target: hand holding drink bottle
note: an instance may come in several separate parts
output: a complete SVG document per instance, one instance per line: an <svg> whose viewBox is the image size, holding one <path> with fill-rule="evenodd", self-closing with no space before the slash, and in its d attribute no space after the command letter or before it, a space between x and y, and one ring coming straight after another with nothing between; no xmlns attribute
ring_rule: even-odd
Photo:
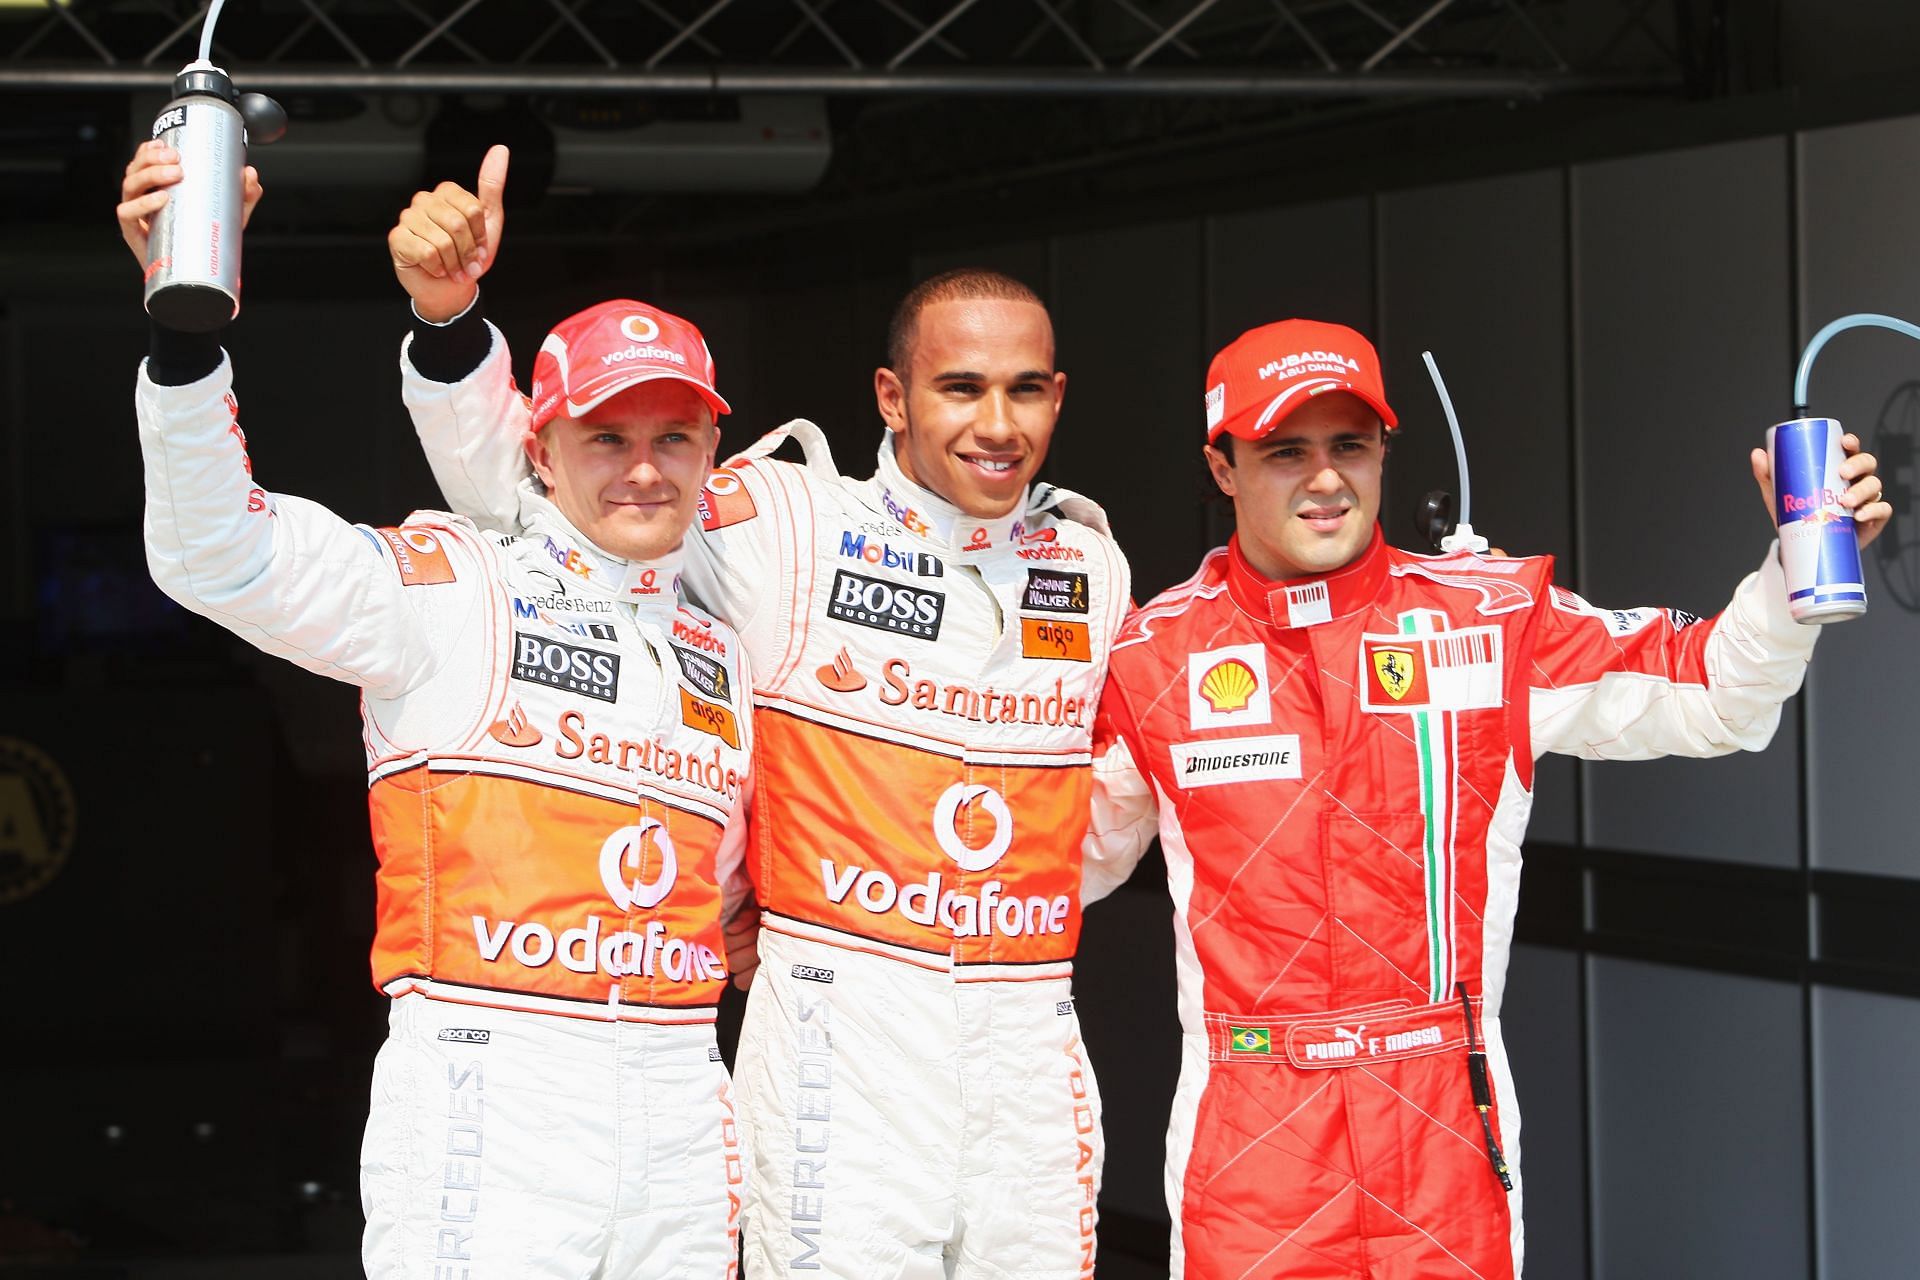
<svg viewBox="0 0 1920 1280"><path fill-rule="evenodd" d="M1796 620L1810 624L1851 618L1866 611L1866 599L1859 551L1880 535L1892 513L1873 455L1862 452L1859 439L1831 418L1799 418L1768 428L1768 447L1751 451L1752 469L1778 529L1791 609Z"/></svg>

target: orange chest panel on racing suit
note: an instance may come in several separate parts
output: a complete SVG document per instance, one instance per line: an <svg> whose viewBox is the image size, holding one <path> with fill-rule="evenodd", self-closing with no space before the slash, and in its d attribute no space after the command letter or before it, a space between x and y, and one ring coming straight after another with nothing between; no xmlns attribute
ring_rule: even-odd
<svg viewBox="0 0 1920 1280"><path fill-rule="evenodd" d="M805 467L765 458L783 431L716 474L705 498L702 539L688 559L691 589L737 620L753 656L759 749L748 868L773 929L784 919L964 965L1067 962L1076 948L1080 922L1080 846L1089 812L1091 731L1109 645L1129 602L1127 568L1110 537L1053 509L1085 501L1042 489L1024 511L998 521L971 520L902 477L883 445L879 473L869 482L839 478L809 423L793 429L809 449Z"/></svg>
<svg viewBox="0 0 1920 1280"><path fill-rule="evenodd" d="M566 533L536 522L520 537L418 523L378 532L408 589L457 593L446 602L466 615L438 671L424 688L393 701L365 698L372 826L380 861L374 979L392 994L424 986L447 998L565 1013L592 1002L594 1015L640 1020L714 1005L726 976L720 921L728 863L738 863L738 825L752 740L739 638L712 617L675 599L672 567L612 576Z"/></svg>

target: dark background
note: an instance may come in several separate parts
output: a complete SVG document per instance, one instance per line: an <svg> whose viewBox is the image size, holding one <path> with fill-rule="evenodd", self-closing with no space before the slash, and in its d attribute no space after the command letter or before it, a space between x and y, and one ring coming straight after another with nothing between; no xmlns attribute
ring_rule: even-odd
<svg viewBox="0 0 1920 1280"><path fill-rule="evenodd" d="M1444 423L1418 360L1436 352L1473 451L1476 525L1510 550L1557 554L1561 581L1603 602L1715 610L1767 543L1743 455L1788 408L1793 362L1814 328L1852 309L1920 317L1913 225L1920 180L1920 26L1903 3L1460 3L1381 65L1384 71L1533 73L1545 65L1516 10L1582 75L1616 79L1608 93L1365 92L1309 98L1189 93L892 94L857 85L778 99L781 124L760 126L765 99L637 90L591 100L623 125L582 141L579 94L285 93L300 117L283 150L258 155L269 194L247 242L245 316L228 337L258 476L376 524L439 501L399 404L396 347L406 320L381 237L416 184L470 172L494 135L517 141L507 241L487 299L525 364L552 319L611 295L643 296L698 320L719 358L733 447L795 414L821 422L847 471L864 472L879 434L870 389L892 303L917 277L966 262L1013 270L1049 299L1071 387L1048 473L1106 504L1144 596L1182 578L1229 526L1199 467L1201 379L1209 353L1248 326L1295 313L1353 323L1376 337L1405 429L1389 465L1388 533L1411 546L1414 499L1457 482ZM135 270L111 227L119 170L158 93L81 84L78 67L162 84L185 40L142 63L192 5L84 3L0 20L0 736L52 759L73 800L30 790L46 772L0 740L0 1267L96 1276L354 1275L357 1147L385 1003L366 981L373 899L355 693L268 659L162 599L145 578L130 385L145 343ZM1888 334L1848 334L1819 363L1814 403L1869 439L1900 515L1869 559L1870 615L1829 635L1771 750L1726 761L1596 766L1543 762L1506 1017L1524 1109L1530 1277L1893 1277L1913 1274L1920 1003L1914 786L1920 556L1912 530L1920 348ZM1121 1280L1165 1265L1160 1139L1177 1056L1168 908L1155 863L1088 917L1077 991L1108 1110L1101 1274ZM1034 75L1078 58L1059 32L1014 55L1042 11L990 0L944 30L967 60L931 45L907 65ZM1311 52L1227 0L1143 66L1300 68ZM299 5L233 3L230 67L357 67ZM833 49L752 41L801 20L796 7L743 3L683 42L668 68L748 51L767 66L834 67ZM536 6L483 6L454 28L485 65L519 66ZM321 8L382 70L427 29L345 0ZM1293 5L1343 67L1354 68L1387 34L1348 4ZM1058 9L1115 66L1154 35L1104 0ZM48 832L73 831L71 854L39 887L8 805L31 791ZM873 65L910 30L865 0L844 0L842 37ZM576 10L625 66L668 35L592 3ZM737 162L710 141L740 124L783 150ZM542 46L552 76L597 60L576 32ZM475 61L437 48L419 60L432 73ZM1137 5L1167 27L1193 4ZM1369 6L1403 25L1426 3ZM683 25L708 6L663 4ZM930 23L950 5L905 6Z"/></svg>

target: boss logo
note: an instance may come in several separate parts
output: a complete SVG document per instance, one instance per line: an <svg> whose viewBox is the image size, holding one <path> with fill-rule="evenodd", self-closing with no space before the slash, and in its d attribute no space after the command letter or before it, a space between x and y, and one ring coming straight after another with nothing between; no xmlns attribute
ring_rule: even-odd
<svg viewBox="0 0 1920 1280"><path fill-rule="evenodd" d="M607 702L614 702L617 696L620 655L576 646L548 638L516 632L513 678L538 683Z"/></svg>
<svg viewBox="0 0 1920 1280"><path fill-rule="evenodd" d="M827 611L832 618L894 633L930 640L938 639L944 608L945 594L871 578L839 569L835 575Z"/></svg>

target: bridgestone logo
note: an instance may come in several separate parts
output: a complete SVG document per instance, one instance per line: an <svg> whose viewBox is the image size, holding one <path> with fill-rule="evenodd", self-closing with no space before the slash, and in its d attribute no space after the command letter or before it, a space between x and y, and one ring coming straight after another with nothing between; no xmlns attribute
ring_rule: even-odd
<svg viewBox="0 0 1920 1280"><path fill-rule="evenodd" d="M1215 770L1284 765L1291 763L1293 752L1284 750L1253 753L1192 756L1187 763L1186 776L1190 777L1203 772Z"/></svg>
<svg viewBox="0 0 1920 1280"><path fill-rule="evenodd" d="M1256 781L1298 779L1302 776L1298 735L1276 735L1250 738L1235 738L1206 742L1173 744L1169 747L1176 783L1183 788Z"/></svg>

